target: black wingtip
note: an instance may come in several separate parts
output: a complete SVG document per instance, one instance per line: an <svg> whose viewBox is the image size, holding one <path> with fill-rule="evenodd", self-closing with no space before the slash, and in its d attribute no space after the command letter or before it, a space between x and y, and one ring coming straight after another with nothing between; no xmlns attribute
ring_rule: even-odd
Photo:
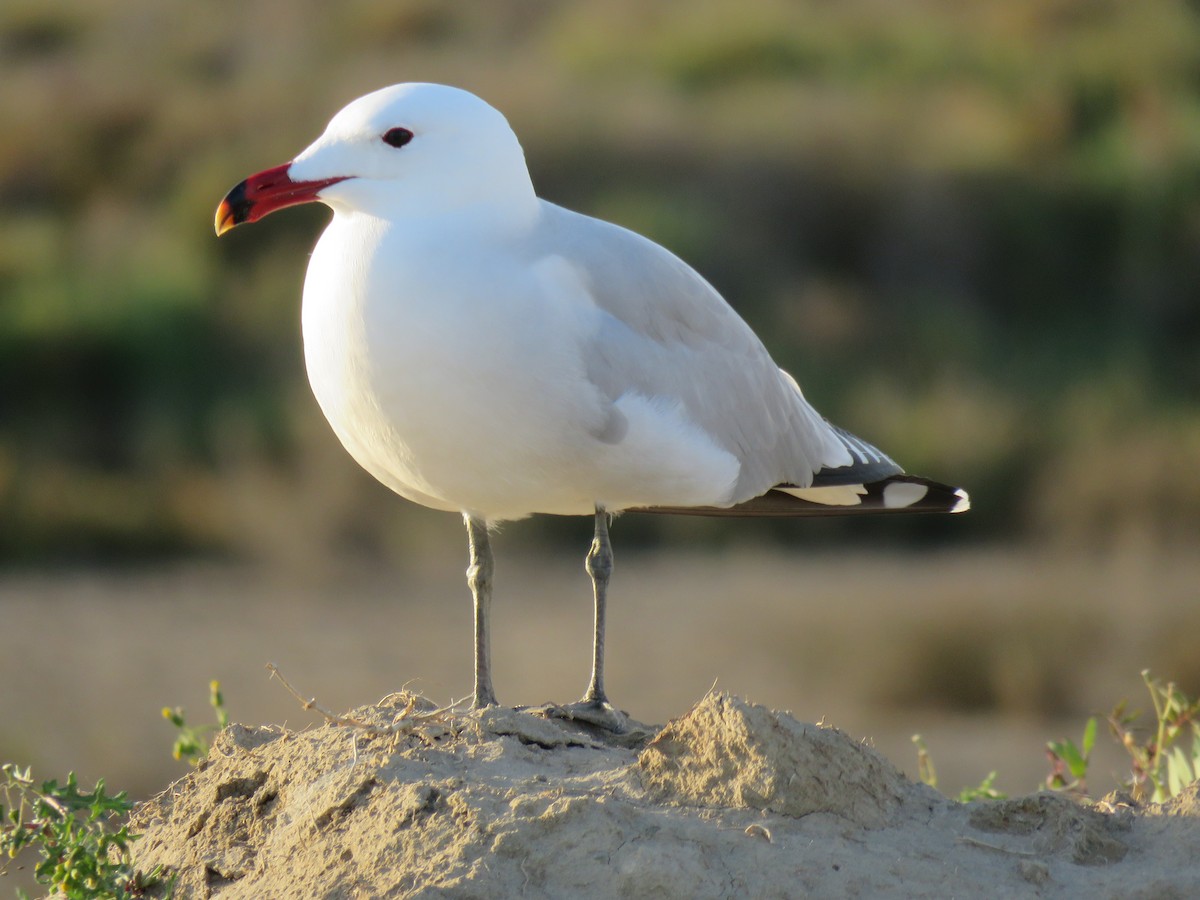
<svg viewBox="0 0 1200 900"><path fill-rule="evenodd" d="M787 485L780 485L760 496L729 507L658 507L629 510L635 512L662 513L725 517L812 517L928 513L951 514L965 512L970 508L970 498L965 490L917 476L898 474L867 484L841 484L798 488Z"/></svg>

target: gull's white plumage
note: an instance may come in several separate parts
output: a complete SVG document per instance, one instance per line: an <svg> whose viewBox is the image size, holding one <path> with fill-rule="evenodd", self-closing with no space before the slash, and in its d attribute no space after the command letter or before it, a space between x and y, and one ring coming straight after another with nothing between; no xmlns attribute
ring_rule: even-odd
<svg viewBox="0 0 1200 900"><path fill-rule="evenodd" d="M304 354L313 391L340 440L360 464L397 493L426 506L464 513L472 546L469 578L476 605L476 706L494 703L486 646L491 569L487 524L537 513L595 514L596 539L586 565L595 585L597 618L591 686L573 712L619 728L602 686L604 597L611 565L606 513L631 508L717 514L731 511L767 515L914 510L958 512L968 505L963 491L907 475L879 450L830 424L807 403L794 379L778 368L754 333L703 278L669 251L626 229L564 209L536 197L518 140L500 113L466 91L438 85L412 84L385 88L355 101L336 115L322 135L290 163L251 177L233 189L217 210L218 233L287 205L318 199L335 211L310 260L303 297Z"/></svg>
<svg viewBox="0 0 1200 900"><path fill-rule="evenodd" d="M757 496L780 482L807 486L818 469L849 464L847 451L739 317L699 275L667 250L623 228L571 212L536 198L514 137L500 115L470 94L439 86L400 86L369 95L337 115L327 132L291 165L291 177L309 181L349 171L373 173L326 188L321 197L336 213L311 258L302 302L305 350L310 380L323 410L348 450L366 469L402 496L435 508L466 511L494 521L539 513L591 514L598 504L604 508L726 506ZM453 191L444 189L449 163L441 154L418 155L444 119L453 106L455 139L465 145L453 161ZM417 136L400 154L382 144L377 134L395 120L407 123ZM489 157L499 144L504 167ZM417 94L423 102L400 109Z"/></svg>

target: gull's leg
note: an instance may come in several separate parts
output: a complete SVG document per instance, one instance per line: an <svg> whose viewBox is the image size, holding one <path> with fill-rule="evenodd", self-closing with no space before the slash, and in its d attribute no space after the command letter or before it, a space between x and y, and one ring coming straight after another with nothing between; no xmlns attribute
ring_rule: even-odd
<svg viewBox="0 0 1200 900"><path fill-rule="evenodd" d="M585 568L592 580L594 592L594 627L592 671L589 686L580 703L601 707L610 706L604 687L604 660L607 588L613 567L613 555L608 532L608 515L602 508L597 507L595 515L595 528L594 539L585 560Z"/></svg>
<svg viewBox="0 0 1200 900"><path fill-rule="evenodd" d="M607 697L604 682L604 660L607 590L613 566L613 555L608 533L608 513L597 505L595 515L595 536L585 562L585 568L593 582L595 603L592 671L589 685L582 699L567 705L548 704L536 711L543 716L575 720L619 736L626 746L636 746L652 733L647 727L631 720L626 714L612 706Z"/></svg>
<svg viewBox="0 0 1200 900"><path fill-rule="evenodd" d="M604 688L604 654L607 587L613 566L613 556L608 534L608 517L604 509L597 507L595 517L595 536L585 562L585 568L594 583L595 610L592 673L587 691L581 701L562 707L554 707L550 714L584 722L614 733L623 734L630 732L630 720L609 702Z"/></svg>
<svg viewBox="0 0 1200 900"><path fill-rule="evenodd" d="M486 524L483 520L464 513L464 519L468 533L470 560L466 573L474 604L474 684L473 707L477 709L498 705L491 681L489 626L492 580L494 566Z"/></svg>

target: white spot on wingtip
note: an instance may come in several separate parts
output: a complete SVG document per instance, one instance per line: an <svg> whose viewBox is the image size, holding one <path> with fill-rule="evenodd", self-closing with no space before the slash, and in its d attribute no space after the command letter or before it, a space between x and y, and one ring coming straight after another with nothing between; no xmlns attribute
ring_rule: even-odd
<svg viewBox="0 0 1200 900"><path fill-rule="evenodd" d="M853 506L861 504L863 495L867 493L867 488L860 484L834 486L802 488L789 488L779 487L774 490L785 493L804 501L827 506Z"/></svg>
<svg viewBox="0 0 1200 900"><path fill-rule="evenodd" d="M884 486L882 496L884 507L892 509L909 507L921 501L928 492L928 486L920 483L898 481L890 483Z"/></svg>
<svg viewBox="0 0 1200 900"><path fill-rule="evenodd" d="M958 499L954 506L950 510L951 513L959 513L967 511L971 508L969 496L966 491L960 488L955 490L955 495Z"/></svg>

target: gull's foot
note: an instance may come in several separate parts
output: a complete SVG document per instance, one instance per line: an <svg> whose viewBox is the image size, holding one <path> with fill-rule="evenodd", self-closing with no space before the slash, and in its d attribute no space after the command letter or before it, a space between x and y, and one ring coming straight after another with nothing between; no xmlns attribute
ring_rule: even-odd
<svg viewBox="0 0 1200 900"><path fill-rule="evenodd" d="M587 724L617 735L624 735L630 731L631 719L623 712L617 709L606 699L592 699L586 698L576 702L562 706L547 706L545 716L556 718L562 718Z"/></svg>
<svg viewBox="0 0 1200 900"><path fill-rule="evenodd" d="M633 719L604 700L583 699L574 703L563 705L549 703L525 709L529 713L550 720L557 720L565 726L569 724L603 743L639 749L660 730L658 726L649 726Z"/></svg>

